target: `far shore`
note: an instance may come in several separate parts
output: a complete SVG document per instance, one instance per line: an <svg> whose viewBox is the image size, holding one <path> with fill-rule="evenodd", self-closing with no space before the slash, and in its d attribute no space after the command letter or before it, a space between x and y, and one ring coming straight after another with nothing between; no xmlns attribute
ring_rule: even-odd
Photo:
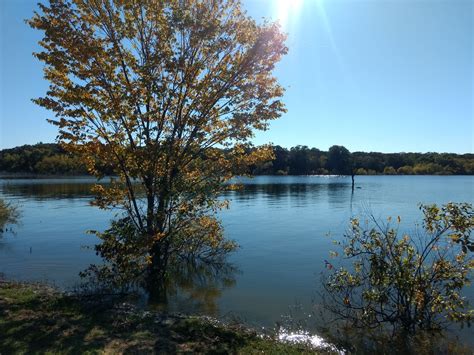
<svg viewBox="0 0 474 355"><path fill-rule="evenodd" d="M24 173L19 173L1 172L0 170L0 179L72 179L84 179L84 180L88 179L96 181L97 179L94 175L82 175L46 174ZM346 178L350 178L350 175L317 174L300 175L290 174L275 174L271 175L267 174L263 174L261 175L252 175L247 177L253 178L262 176L279 177L305 177L303 176L312 177L323 177ZM371 174L355 175L355 177L370 176L446 176L474 176L473 174L388 174L378 173L376 174ZM101 178L101 181L106 181L113 177L109 176Z"/></svg>

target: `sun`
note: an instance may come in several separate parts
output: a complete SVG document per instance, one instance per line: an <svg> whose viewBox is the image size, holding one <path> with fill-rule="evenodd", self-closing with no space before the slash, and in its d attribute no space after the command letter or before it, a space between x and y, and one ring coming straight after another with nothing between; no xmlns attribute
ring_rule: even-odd
<svg viewBox="0 0 474 355"><path fill-rule="evenodd" d="M284 28L288 26L289 22L291 22L296 19L300 11L303 4L304 0L275 0L275 7L276 17Z"/></svg>

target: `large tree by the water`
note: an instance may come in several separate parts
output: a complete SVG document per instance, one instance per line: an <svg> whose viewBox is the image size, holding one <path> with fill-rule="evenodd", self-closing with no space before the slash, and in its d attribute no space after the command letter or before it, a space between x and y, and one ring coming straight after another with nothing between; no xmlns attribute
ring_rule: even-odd
<svg viewBox="0 0 474 355"><path fill-rule="evenodd" d="M284 35L277 24L268 22L258 24L243 11L239 0L50 0L49 5L39 4L40 10L29 22L32 27L45 32L40 44L43 50L35 54L44 64L44 76L51 84L45 96L34 101L53 112L56 117L50 121L59 128L59 140L66 149L80 155L89 172L101 177L99 166L109 165L117 179L109 187L97 186L96 204L102 208L120 208L125 211L107 232L98 234L103 242L97 248L99 253L120 268L144 271L152 281L164 278L169 259L178 255L208 258L233 248L233 244L224 239L221 226L214 213L223 205L216 198L225 182L247 167L271 156L270 149L248 150L248 143L255 130L266 130L269 121L277 118L286 110L281 100L283 90L272 73L275 65L287 51Z"/></svg>

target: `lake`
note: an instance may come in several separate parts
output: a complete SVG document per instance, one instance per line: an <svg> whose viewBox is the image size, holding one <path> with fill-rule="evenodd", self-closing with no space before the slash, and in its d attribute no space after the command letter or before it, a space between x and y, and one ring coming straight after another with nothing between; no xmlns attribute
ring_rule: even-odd
<svg viewBox="0 0 474 355"><path fill-rule="evenodd" d="M352 192L350 178L311 176L260 176L252 179L239 179L245 185L242 190L228 192L225 197L231 201L230 208L220 213L227 237L237 241L241 247L229 257L230 267L201 274L182 277L176 291L169 299L169 308L174 311L209 314L219 317L235 317L251 325L270 327L290 313L294 318L304 317L318 306L320 277L330 250L334 249L333 239L340 239L347 227L351 216L366 216L369 212L384 220L389 216L401 216L403 230L411 231L422 217L418 203L474 202L474 176L356 176L356 189ZM73 286L79 281L78 273L89 265L100 261L93 251L88 248L96 242L95 236L84 233L90 229L104 230L114 214L89 206L92 196L89 190L95 180L88 178L71 179L0 179L0 196L19 205L21 210L21 223L0 240L0 271L8 278L33 281L46 281L65 288ZM472 300L474 293L471 288L465 292Z"/></svg>

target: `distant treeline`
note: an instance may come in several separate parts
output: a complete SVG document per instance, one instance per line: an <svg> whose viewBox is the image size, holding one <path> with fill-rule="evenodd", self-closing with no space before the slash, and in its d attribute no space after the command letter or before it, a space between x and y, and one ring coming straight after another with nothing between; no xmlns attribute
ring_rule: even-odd
<svg viewBox="0 0 474 355"><path fill-rule="evenodd" d="M333 146L327 152L305 146L298 146L288 149L278 146L274 146L275 159L260 166L253 167L251 173L258 175L309 175L313 174L360 175L370 175L381 174L392 175L396 174L407 175L474 175L474 154L430 153L397 153L357 152L351 153L342 146ZM66 152L57 144L46 144L41 143L34 145L28 145L0 151L0 172L16 174L61 175L87 175L87 170L77 157ZM108 173L105 168L104 174Z"/></svg>
<svg viewBox="0 0 474 355"><path fill-rule="evenodd" d="M0 172L7 173L29 174L50 175L83 175L87 174L87 170L78 158L66 152L57 144L46 144L41 143L34 145L26 145L9 149L0 150Z"/></svg>
<svg viewBox="0 0 474 355"><path fill-rule="evenodd" d="M449 153L398 153L358 152L350 153L344 146L333 146L327 151L322 151L316 148L310 148L306 146L298 146L288 149L275 145L274 150L275 159L255 168L254 174L259 175L265 174L272 175L304 175L319 174L324 175L328 174L345 175L374 175L378 174L393 175L397 174L406 175L474 175L474 154L465 154L461 155Z"/></svg>

